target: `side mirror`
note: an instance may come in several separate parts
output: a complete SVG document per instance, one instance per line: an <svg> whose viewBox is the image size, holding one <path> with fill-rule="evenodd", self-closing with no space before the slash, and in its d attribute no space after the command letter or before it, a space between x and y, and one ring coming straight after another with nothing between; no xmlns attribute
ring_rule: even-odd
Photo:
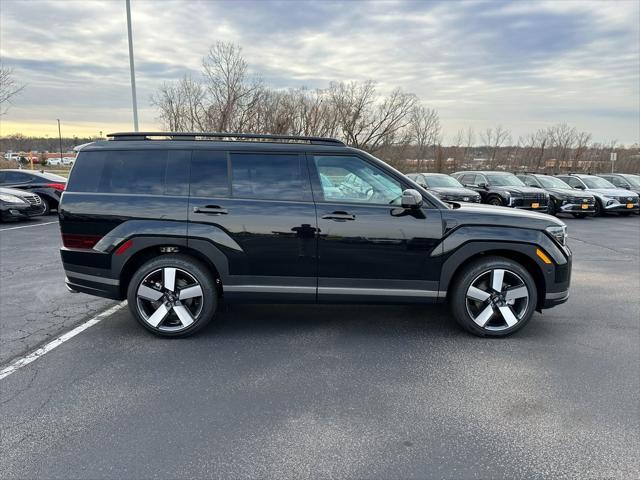
<svg viewBox="0 0 640 480"><path fill-rule="evenodd" d="M481 183L477 184L478 188L486 189L488 188L488 184L487 184L483 182Z"/></svg>
<svg viewBox="0 0 640 480"><path fill-rule="evenodd" d="M581 190L585 190L585 187L582 185L576 185L574 188Z"/></svg>
<svg viewBox="0 0 640 480"><path fill-rule="evenodd" d="M630 190L630 186L628 185L624 186L625 189Z"/></svg>
<svg viewBox="0 0 640 480"><path fill-rule="evenodd" d="M407 189L403 191L401 199L401 204L402 208L409 209L419 208L423 202L422 196L417 190L413 189Z"/></svg>

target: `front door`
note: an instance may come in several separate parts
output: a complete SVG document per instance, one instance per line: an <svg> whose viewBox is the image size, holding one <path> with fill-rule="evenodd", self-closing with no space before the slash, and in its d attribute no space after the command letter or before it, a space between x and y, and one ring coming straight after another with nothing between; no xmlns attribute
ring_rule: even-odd
<svg viewBox="0 0 640 480"><path fill-rule="evenodd" d="M442 235L441 213L438 209L426 204L421 209L407 210L400 207L402 190L408 187L401 178L367 158L356 155L313 155L310 164L318 217L318 299L322 302L357 301L433 301L437 299L440 261L438 256L431 256Z"/></svg>
<svg viewBox="0 0 640 480"><path fill-rule="evenodd" d="M304 154L286 152L282 153L202 150L194 150L191 171L189 225L189 242L195 246L197 242L206 241L215 245L216 249L212 255L222 251L226 265L221 273L225 298L257 301L316 302L316 214L311 192L309 173Z"/></svg>

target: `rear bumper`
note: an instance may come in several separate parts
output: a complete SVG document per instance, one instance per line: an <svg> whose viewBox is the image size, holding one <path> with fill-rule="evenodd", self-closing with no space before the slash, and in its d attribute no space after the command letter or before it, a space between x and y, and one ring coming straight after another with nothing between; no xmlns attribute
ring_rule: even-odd
<svg viewBox="0 0 640 480"><path fill-rule="evenodd" d="M101 297L118 300L124 299L120 287L120 281L112 271L110 255L90 250L81 250L71 249L63 247L60 251L62 262L66 277L65 281L67 288L73 291L85 293Z"/></svg>

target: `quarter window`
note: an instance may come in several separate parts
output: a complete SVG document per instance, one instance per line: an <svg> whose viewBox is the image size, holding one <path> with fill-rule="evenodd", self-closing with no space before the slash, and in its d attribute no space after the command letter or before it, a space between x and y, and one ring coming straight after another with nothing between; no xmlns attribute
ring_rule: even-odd
<svg viewBox="0 0 640 480"><path fill-rule="evenodd" d="M123 151L101 151L81 152L72 171L67 190L79 192L161 195L187 195L188 168L190 155L190 151L172 150L145 150Z"/></svg>
<svg viewBox="0 0 640 480"><path fill-rule="evenodd" d="M319 175L324 201L394 205L401 203L402 185L380 169L357 157L345 156L314 156L314 162Z"/></svg>
<svg viewBox="0 0 640 480"><path fill-rule="evenodd" d="M311 192L309 176L303 156L298 154L239 153L231 153L232 179L232 197L240 198L300 201L311 201Z"/></svg>

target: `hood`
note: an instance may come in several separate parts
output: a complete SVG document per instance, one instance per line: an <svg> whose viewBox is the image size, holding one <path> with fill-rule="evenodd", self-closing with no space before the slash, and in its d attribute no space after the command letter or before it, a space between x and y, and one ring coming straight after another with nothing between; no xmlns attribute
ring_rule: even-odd
<svg viewBox="0 0 640 480"><path fill-rule="evenodd" d="M606 196L620 197L624 196L625 197L634 197L638 195L630 190L614 188L598 188L596 189L587 189L587 192L596 193Z"/></svg>
<svg viewBox="0 0 640 480"><path fill-rule="evenodd" d="M472 197L470 198L476 197L480 194L472 190L466 188L460 187L435 187L427 189L436 192L440 194L446 195L467 196Z"/></svg>
<svg viewBox="0 0 640 480"><path fill-rule="evenodd" d="M16 196L21 198L30 197L34 195L33 193L18 189L13 188L1 187L0 188L0 193L12 195Z"/></svg>
<svg viewBox="0 0 640 480"><path fill-rule="evenodd" d="M580 189L566 188L558 188L552 187L548 188L544 187L546 191L560 195L575 197L593 198L595 196L588 191L578 190Z"/></svg>
<svg viewBox="0 0 640 480"><path fill-rule="evenodd" d="M483 204L463 203L456 203L454 208L443 211L443 217L449 218L457 223L461 225L495 225L508 226L520 228L538 229L542 230L550 226L565 226L565 223L553 216L542 213L507 207L500 207Z"/></svg>

